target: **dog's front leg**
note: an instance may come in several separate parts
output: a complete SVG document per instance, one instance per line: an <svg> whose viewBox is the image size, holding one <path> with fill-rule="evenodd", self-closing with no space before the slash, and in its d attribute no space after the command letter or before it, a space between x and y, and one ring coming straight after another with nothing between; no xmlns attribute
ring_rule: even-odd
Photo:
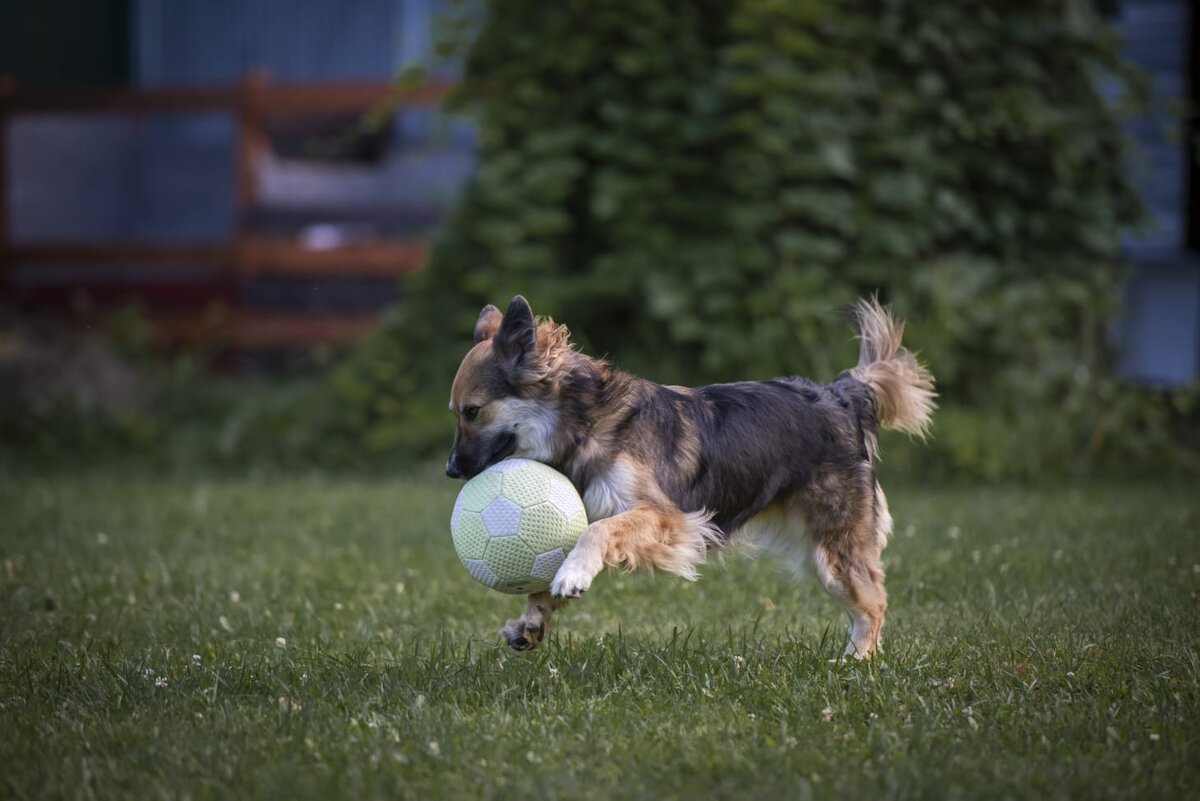
<svg viewBox="0 0 1200 801"><path fill-rule="evenodd" d="M544 592L528 595L524 614L518 619L509 620L500 632L509 646L519 651L531 650L537 648L545 637L551 625L552 612L565 604L568 600L552 598L549 592Z"/></svg>
<svg viewBox="0 0 1200 801"><path fill-rule="evenodd" d="M555 599L576 598L589 589L593 580L605 567L606 555L609 549L610 529L609 522L616 518L609 518L590 524L560 567L551 583L550 593Z"/></svg>
<svg viewBox="0 0 1200 801"><path fill-rule="evenodd" d="M684 513L669 505L641 503L620 514L593 522L586 530L557 572L551 584L550 594L555 598L575 598L589 589L594 578L607 566L622 565L631 570L643 567L660 570L691 579L696 578L696 565L704 561L709 544L716 542L715 530L709 523L710 515L702 512Z"/></svg>

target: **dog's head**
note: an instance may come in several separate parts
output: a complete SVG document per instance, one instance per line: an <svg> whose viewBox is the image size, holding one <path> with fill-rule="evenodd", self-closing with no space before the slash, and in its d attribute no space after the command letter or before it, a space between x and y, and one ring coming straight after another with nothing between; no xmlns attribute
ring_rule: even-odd
<svg viewBox="0 0 1200 801"><path fill-rule="evenodd" d="M561 369L563 358L570 350L566 328L548 321L538 324L525 297L515 296L503 314L492 304L482 309L474 329L475 344L462 361L452 386L450 409L458 418L454 443L446 467L447 475L454 478L471 478L493 464L513 455L549 462L556 456L559 421L555 372Z"/></svg>

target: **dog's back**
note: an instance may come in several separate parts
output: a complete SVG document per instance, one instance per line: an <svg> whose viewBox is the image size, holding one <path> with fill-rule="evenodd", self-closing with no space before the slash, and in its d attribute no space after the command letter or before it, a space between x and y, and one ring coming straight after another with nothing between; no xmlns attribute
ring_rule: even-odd
<svg viewBox="0 0 1200 801"><path fill-rule="evenodd" d="M659 461L657 472L663 490L683 511L706 509L726 539L766 507L807 487L814 481L857 481L867 473L874 484L871 463L877 451L877 429L881 425L924 436L934 407L933 377L901 344L903 326L874 300L861 302L855 308L860 338L860 362L827 385L796 376L771 380L710 385L688 390L640 382L641 399L629 408L625 440ZM682 448L671 440L693 429L700 447L696 459L680 458ZM657 439L658 447L646 446Z"/></svg>
<svg viewBox="0 0 1200 801"><path fill-rule="evenodd" d="M740 526L781 497L793 494L829 471L845 472L870 459L868 443L874 441L876 422L869 387L847 373L831 384L823 385L798 377L705 386L689 391L684 402L675 401L671 406L694 421L700 445L697 461L686 470L680 470L677 463L662 466L663 491L683 510L706 509L727 540ZM643 436L667 437L671 428L687 428L677 423L673 426L647 426Z"/></svg>

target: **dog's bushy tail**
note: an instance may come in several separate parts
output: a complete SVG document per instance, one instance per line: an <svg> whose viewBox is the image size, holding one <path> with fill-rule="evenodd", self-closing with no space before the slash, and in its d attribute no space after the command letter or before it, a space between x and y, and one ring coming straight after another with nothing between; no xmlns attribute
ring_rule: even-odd
<svg viewBox="0 0 1200 801"><path fill-rule="evenodd" d="M901 344L904 325L874 299L859 299L854 309L860 343L859 363L850 371L855 378L869 386L875 399L877 421L881 426L896 429L924 438L927 434L933 412L936 407L933 375L916 357Z"/></svg>

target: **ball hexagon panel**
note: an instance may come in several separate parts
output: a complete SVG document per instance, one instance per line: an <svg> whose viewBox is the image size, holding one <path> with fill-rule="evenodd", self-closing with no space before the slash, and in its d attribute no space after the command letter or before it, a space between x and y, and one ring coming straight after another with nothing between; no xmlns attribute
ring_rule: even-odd
<svg viewBox="0 0 1200 801"><path fill-rule="evenodd" d="M522 509L506 497L501 496L496 498L484 508L481 514L485 529L489 537L511 537L518 533Z"/></svg>
<svg viewBox="0 0 1200 801"><path fill-rule="evenodd" d="M485 550L483 560L498 577L502 581L527 581L531 576L535 555L519 538L512 537L494 538L489 541Z"/></svg>
<svg viewBox="0 0 1200 801"><path fill-rule="evenodd" d="M452 538L457 554L463 559L481 559L489 538L482 516L479 512L467 510L458 510L457 519L452 528Z"/></svg>
<svg viewBox="0 0 1200 801"><path fill-rule="evenodd" d="M584 511L584 507L581 498L573 485L563 477L554 477L549 482L545 499L555 506L562 514L564 518L569 519Z"/></svg>
<svg viewBox="0 0 1200 801"><path fill-rule="evenodd" d="M463 562L471 576L489 587L497 588L501 581L486 563L478 559L463 558Z"/></svg>
<svg viewBox="0 0 1200 801"><path fill-rule="evenodd" d="M481 511L501 493L503 476L490 469L471 479L465 484L460 492L460 497L464 509L474 511Z"/></svg>
<svg viewBox="0 0 1200 801"><path fill-rule="evenodd" d="M573 547L583 529L569 525L568 521L552 503L540 503L526 508L522 511L520 527L521 537L535 553L541 553L561 547L568 551Z"/></svg>
<svg viewBox="0 0 1200 801"><path fill-rule="evenodd" d="M547 582L551 581L565 560L566 555L562 548L556 548L550 551L540 553L535 556L531 573L532 577Z"/></svg>

